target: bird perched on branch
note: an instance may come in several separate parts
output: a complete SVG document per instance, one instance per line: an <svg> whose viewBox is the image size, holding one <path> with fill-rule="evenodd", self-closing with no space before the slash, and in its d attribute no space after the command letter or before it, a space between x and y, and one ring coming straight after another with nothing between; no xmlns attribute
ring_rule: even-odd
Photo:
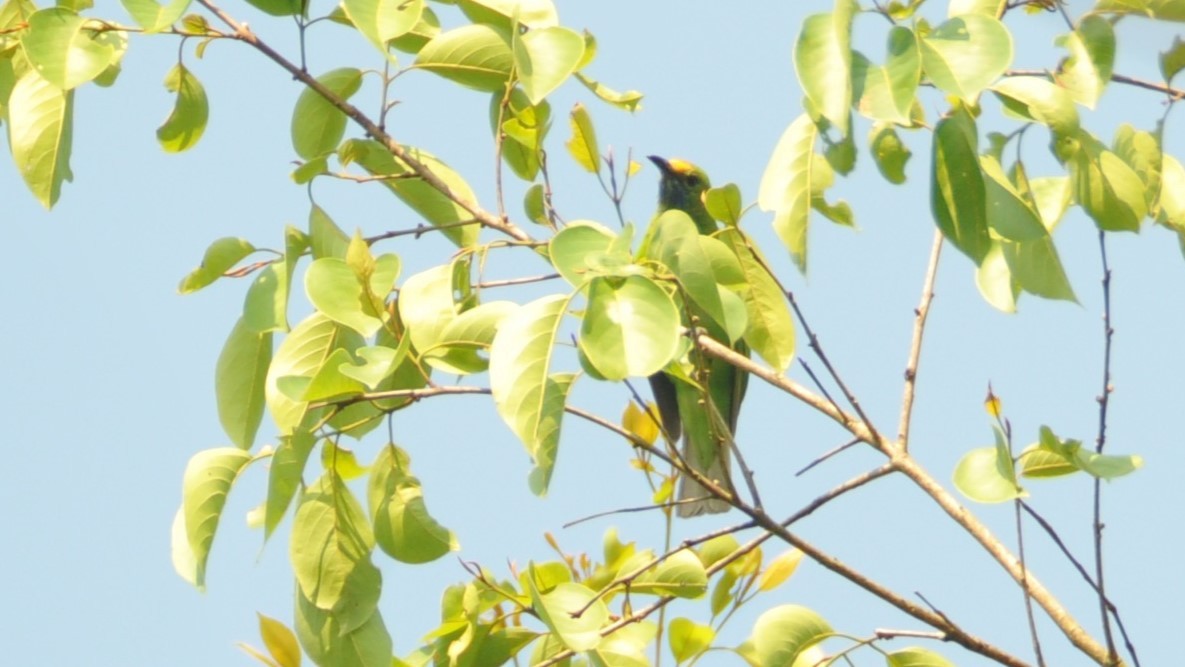
<svg viewBox="0 0 1185 667"><path fill-rule="evenodd" d="M692 377L699 387L664 372L653 374L649 379L664 431L673 442L682 438L682 456L688 465L729 491L733 490L730 474L730 454L740 406L747 386L747 374L724 361L701 354L693 348L691 354L696 370ZM712 235L720 228L707 210L703 198L710 185L707 175L696 166L682 160L649 156L661 173L658 213L676 209L688 215L701 235ZM684 474L679 487L677 512L680 518L727 511L730 506L726 501L714 497L698 482ZM720 326L703 313L689 300L685 305L685 326L700 326L708 336L729 345L729 337ZM738 340L732 347L746 356L750 352L742 340Z"/></svg>

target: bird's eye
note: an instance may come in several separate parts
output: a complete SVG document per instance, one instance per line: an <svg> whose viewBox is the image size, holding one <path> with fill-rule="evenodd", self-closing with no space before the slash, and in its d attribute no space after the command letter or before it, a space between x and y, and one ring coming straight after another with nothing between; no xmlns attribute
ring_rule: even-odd
<svg viewBox="0 0 1185 667"><path fill-rule="evenodd" d="M696 174L693 173L686 176L686 182L689 186L694 187L701 185L702 179Z"/></svg>

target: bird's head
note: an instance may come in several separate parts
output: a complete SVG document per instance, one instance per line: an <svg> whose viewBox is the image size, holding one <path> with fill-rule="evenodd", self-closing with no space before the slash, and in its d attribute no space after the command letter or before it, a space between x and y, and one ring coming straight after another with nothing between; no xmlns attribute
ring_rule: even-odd
<svg viewBox="0 0 1185 667"><path fill-rule="evenodd" d="M708 228L700 230L704 233L711 233L716 227L715 223L707 212L703 200L703 194L711 186L707 174L700 168L686 161L677 158L667 159L656 156L649 156L649 160L657 166L661 173L659 200L659 211L674 209L685 211L699 226Z"/></svg>

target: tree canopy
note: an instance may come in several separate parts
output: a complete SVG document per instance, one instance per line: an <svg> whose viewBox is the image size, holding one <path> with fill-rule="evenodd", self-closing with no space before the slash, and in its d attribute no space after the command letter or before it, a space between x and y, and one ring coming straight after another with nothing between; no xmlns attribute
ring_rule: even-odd
<svg viewBox="0 0 1185 667"><path fill-rule="evenodd" d="M228 498L250 494L248 520L270 551L286 551L296 602L282 617L258 616L262 645L243 647L264 664L375 665L642 664L741 661L754 665L879 664L1140 664L1142 638L1133 631L1157 601L1126 607L1112 582L1139 574L1133 561L1108 569L1114 524L1147 522L1146 508L1108 519L1110 497L1128 492L1157 443L1122 425L1149 421L1134 405L1113 416L1112 391L1125 363L1157 365L1137 343L1156 319L1116 336L1115 319L1134 298L1111 283L1168 243L1185 248L1185 181L1170 113L1185 93L1173 83L1185 64L1185 41L1139 45L1145 27L1185 21L1177 2L1101 0L1087 10L1047 1L821 2L785 33L784 63L730 62L733 76L794 71L802 97L762 156L731 154L727 143L751 112L739 94L718 122L696 117L718 85L695 77L700 62L671 15L666 60L634 63L637 70L671 68L692 87L662 107L683 121L689 147L709 136L721 147L702 203L719 228L709 233L681 209L651 217L658 179L606 129L642 111L643 94L601 76L600 27L572 28L549 0L343 1L340 6L249 0L250 9L203 1L124 1L128 21L79 1L42 9L24 0L8 0L0 8L0 111L18 177L45 208L68 200L83 91L122 85L124 59L141 43L170 42L159 64L174 108L154 134L165 153L199 152L218 113L202 65L217 50L264 63L271 77L300 85L294 104L265 99L253 114L287 123L292 151L270 163L299 187L282 196L309 203L301 218L214 239L177 288L184 295L233 281L243 306L218 315L226 335L214 367L214 409L194 416L219 422L227 440L188 459L171 535L174 570L200 590L218 559L253 557L212 547L227 525ZM659 372L701 397L705 422L737 461L728 481L705 477L663 430L641 380ZM534 529L552 553L483 533L479 551L436 508L475 523L519 522L558 498L589 540L577 546L560 520ZM729 434L707 388L712 366L746 374L760 395ZM683 475L735 510L714 525L676 520L674 486ZM451 584L424 598L399 590L417 568L440 567L456 551ZM177 190L178 207L217 206L218 174L193 174ZM409 636L385 617L398 608L440 620L425 637ZM991 333L1031 318L1024 354L997 347ZM901 237L890 253L849 248L874 228ZM1057 410L1007 389L1024 382L1058 393ZM496 456L516 472L481 468L477 449L519 442ZM761 171L750 183L729 183L727 159ZM486 496L514 485L540 498L511 504ZM789 577L826 579L812 596L788 592ZM961 302L954 318L930 322L947 290ZM851 274L842 290L810 283L818 274ZM401 122L404 105L427 109L419 129ZM1082 327L1079 303L1102 311L1102 324ZM423 455L439 457L434 481L418 477ZM1141 244L1113 261L1114 247L1139 230ZM954 581L978 592L971 601L943 589ZM1109 105L1120 121L1101 133L1098 118ZM1156 379L1131 375L1129 382L1164 394ZM888 289L908 273L911 301ZM330 55L329 29L352 50ZM881 624L851 609L875 603ZM960 408L953 423L940 413L949 398ZM1054 49L1024 48L1036 34ZM1061 227L1077 227L1068 253ZM991 610L965 622L968 606ZM121 170L133 195L135 170ZM365 196L364 213L345 203Z"/></svg>

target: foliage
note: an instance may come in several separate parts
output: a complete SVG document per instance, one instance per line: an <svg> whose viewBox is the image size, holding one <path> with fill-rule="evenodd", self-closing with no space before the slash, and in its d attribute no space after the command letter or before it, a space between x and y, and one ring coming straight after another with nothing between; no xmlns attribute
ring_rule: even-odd
<svg viewBox="0 0 1185 667"><path fill-rule="evenodd" d="M574 79L607 106L638 112L642 95L614 90L593 78L597 40L561 24L551 0L344 0L328 14L293 0L247 0L254 8L304 27L321 20L339 22L375 48L382 74L347 66L312 76L210 0L124 0L133 27L86 15L86 1L39 9L29 0L6 0L0 8L0 113L13 157L32 196L50 208L69 179L74 89L115 84L131 35L181 36L199 58L211 40L230 40L256 50L305 86L292 112L293 180L351 179L385 188L427 225L374 237L347 234L314 202L306 229L286 228L273 249L239 238L217 239L178 288L188 294L226 277L253 277L216 366L217 414L232 445L198 452L187 467L172 536L174 566L200 589L226 499L240 477L268 464L260 521L267 538L291 509L290 558L297 592L293 627L260 615L264 649L244 648L264 664L292 667L305 655L319 665L391 665L392 641L378 608L383 581L375 550L405 564L430 562L460 548L458 537L432 517L409 455L389 436L378 450L350 447L419 401L450 394L485 394L531 457L530 489L543 496L559 464L564 420L579 415L628 440L655 492L650 500L671 520L673 478L692 475L747 517L729 531L658 549L620 541L610 527L599 559L566 553L551 539L559 559L500 574L468 564L470 580L444 591L440 626L396 665L495 665L518 659L537 664L645 665L666 645L677 664L690 664L712 650L729 650L752 666L828 664L869 645L890 665L948 665L947 659L924 647L882 652L876 641L842 635L811 608L783 604L762 612L744 643L723 647L716 637L738 608L785 582L805 555L936 630L935 636L1004 665L1025 664L946 618L866 578L790 532L793 522L856 487L893 473L908 477L980 544L1093 663L1119 663L1106 611L1107 645L1088 635L1014 555L909 455L907 432L928 295L919 306L899 440L875 428L807 332L840 392L840 404L787 378L795 353L794 301L744 226L745 199L734 183L707 190L703 204L723 229L705 237L682 211L663 212L641 235L622 216L618 230L599 221L569 220L554 205L547 159L555 117L547 97ZM1079 111L1094 109L1113 82L1134 83L1116 71L1116 21L1185 21L1180 4L1162 0L1103 0L1075 19L1056 1L951 0L940 16L936 1L837 2L805 20L792 51L804 106L772 150L756 199L799 270L807 270L809 225L816 217L854 226L855 211L827 191L856 167L856 114L871 121L866 148L886 181L901 185L911 153L902 134L931 134L928 190L938 234L973 262L979 291L999 311L1013 311L1021 294L1075 301L1052 235L1069 208L1079 206L1103 233L1137 231L1149 219L1185 240L1185 168L1162 149L1168 111L1185 95L1170 86L1185 64L1185 44L1178 39L1159 58L1164 82L1134 82L1166 94L1166 116L1151 131L1124 125L1108 143L1083 126ZM760 505L751 472L740 462L747 498L692 471L656 423L653 406L632 402L620 426L569 401L575 383L615 383L663 372L695 388L706 364L720 360L753 374L835 421L886 458L886 465L830 492L788 518L775 518ZM367 77L379 76L384 101L397 75L419 70L487 96L498 176L529 182L522 215L484 208L466 178L429 152L388 134L384 115L370 117L352 103ZM994 445L968 452L954 472L954 485L974 502L1018 502L1028 494L1019 480L1079 474L1110 481L1141 467L1140 456L1104 454L1102 432L1095 450L1042 426L1036 443L1016 454L1010 425L992 395ZM207 96L183 49L164 81L176 104L156 134L163 151L184 152L200 142L209 116ZM601 184L618 209L638 163L621 164L599 146L593 113L581 103L568 114L567 154ZM1011 21L1021 10L1061 12L1069 30L1058 38L1066 57L1042 71L1014 71ZM510 284L544 283L550 292L522 302L489 298L477 275L493 253L528 255L548 272L522 275ZM428 270L404 276L401 256L386 243L435 230L456 249ZM851 42L856 21L881 22L887 53L866 55ZM1045 135L1057 175L1029 178L1030 133ZM702 600L708 621L657 613L674 599ZM293 325L288 312L300 276L313 313ZM980 127L994 108L1017 127L1008 134L986 133ZM792 548L766 562L760 545L774 538ZM256 446L266 412L276 433L275 445ZM738 340L755 352L763 365L729 349ZM759 536L742 545L732 534L752 527Z"/></svg>

